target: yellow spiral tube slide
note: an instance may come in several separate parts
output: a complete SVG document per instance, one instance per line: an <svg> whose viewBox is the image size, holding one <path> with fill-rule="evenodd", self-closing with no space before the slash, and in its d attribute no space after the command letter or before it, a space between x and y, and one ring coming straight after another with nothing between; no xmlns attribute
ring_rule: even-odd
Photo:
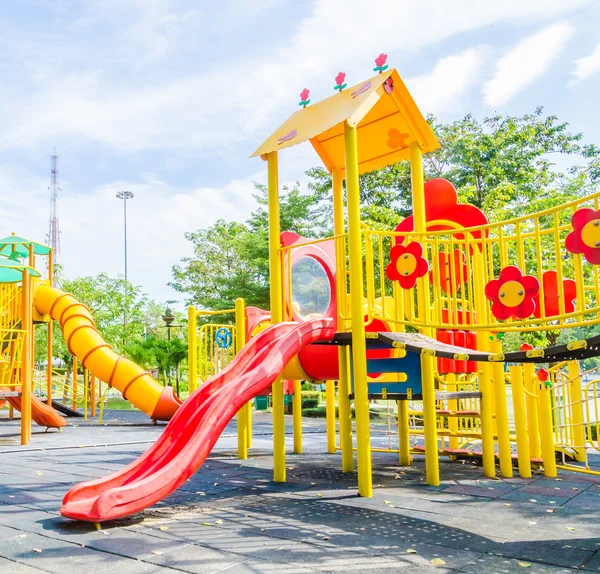
<svg viewBox="0 0 600 574"><path fill-rule="evenodd" d="M98 331L88 308L69 294L41 283L34 293L34 306L40 314L49 316L60 324L69 351L78 358L83 366L99 379L120 391L124 398L155 420L169 420L181 405L181 401L175 396L171 387L163 387L146 371L128 359L115 353L109 344L104 341Z"/></svg>

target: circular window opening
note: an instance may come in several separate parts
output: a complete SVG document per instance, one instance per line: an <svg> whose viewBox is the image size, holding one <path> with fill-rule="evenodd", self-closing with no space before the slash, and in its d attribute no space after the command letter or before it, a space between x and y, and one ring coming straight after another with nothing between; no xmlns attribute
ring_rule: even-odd
<svg viewBox="0 0 600 574"><path fill-rule="evenodd" d="M295 314L304 320L322 317L326 314L331 302L331 284L327 273L324 267L317 259L307 256L302 256L292 265L292 306Z"/></svg>

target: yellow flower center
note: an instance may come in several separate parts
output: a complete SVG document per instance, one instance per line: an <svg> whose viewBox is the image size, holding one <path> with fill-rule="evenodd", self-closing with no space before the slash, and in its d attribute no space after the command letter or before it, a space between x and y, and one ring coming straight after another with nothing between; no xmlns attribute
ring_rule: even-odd
<svg viewBox="0 0 600 574"><path fill-rule="evenodd" d="M587 247L594 248L600 248L600 219L596 219L588 222L583 228L581 233L581 237L583 242Z"/></svg>
<svg viewBox="0 0 600 574"><path fill-rule="evenodd" d="M412 274L416 269L417 265L417 260L412 254L406 253L399 257L396 263L396 268L400 275L404 276L408 276Z"/></svg>
<svg viewBox="0 0 600 574"><path fill-rule="evenodd" d="M514 281L509 281L501 285L499 296L502 303L508 307L517 307L522 303L525 297L525 291L521 283Z"/></svg>

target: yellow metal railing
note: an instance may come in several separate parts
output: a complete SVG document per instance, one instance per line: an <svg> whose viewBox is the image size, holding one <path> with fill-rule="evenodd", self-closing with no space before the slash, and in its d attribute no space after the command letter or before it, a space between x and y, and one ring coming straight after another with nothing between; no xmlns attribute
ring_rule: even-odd
<svg viewBox="0 0 600 574"><path fill-rule="evenodd" d="M0 283L0 330L9 330L13 328L20 322L21 318L22 292L20 285L8 283Z"/></svg>
<svg viewBox="0 0 600 574"><path fill-rule="evenodd" d="M464 229L405 233L364 229L365 243L364 258L369 321L382 319L417 328L455 329L472 322L466 315L475 311L478 319L473 329L500 331L538 331L594 325L600 322L600 266L588 264L581 254L568 253L565 244L566 236L573 231L570 218L581 208L599 209L600 192L538 213L498 223ZM511 318L505 321L497 319L491 314L491 302L486 299L482 308L480 295L488 282L499 277L500 270L510 265L519 267L523 274L535 276L541 284L536 314L523 319ZM432 286L430 299L431 321L426 324L424 310L418 306L416 289L399 289L386 277L385 270L390 261L390 247L397 242L417 242L423 246L423 256L429 263ZM544 274L554 270L555 276L547 276L545 285ZM559 297L550 297L555 288Z"/></svg>
<svg viewBox="0 0 600 574"><path fill-rule="evenodd" d="M0 329L0 389L15 390L21 386L21 366L23 343L26 333L24 330L14 329Z"/></svg>
<svg viewBox="0 0 600 574"><path fill-rule="evenodd" d="M233 359L236 353L236 327L233 325L211 323L202 325L198 332L196 342L197 346L198 368L198 376L201 382L205 382L209 378L224 369Z"/></svg>

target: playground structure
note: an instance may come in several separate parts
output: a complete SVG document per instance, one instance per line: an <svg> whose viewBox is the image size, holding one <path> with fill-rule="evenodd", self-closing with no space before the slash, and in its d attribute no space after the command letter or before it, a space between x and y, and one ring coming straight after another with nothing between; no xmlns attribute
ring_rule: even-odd
<svg viewBox="0 0 600 574"><path fill-rule="evenodd" d="M238 455L246 459L251 442L250 399L272 389L275 482L285 482L284 381L291 381L294 392L294 452L301 452L300 380L327 382L327 451L341 451L342 471L353 472L357 452L359 495L372 496L369 399L391 400L397 404L398 448L394 450L401 465L409 465L413 454L425 455L427 483L439 485L439 456L481 458L485 475L511 477L515 461L521 477L531 477L532 467L541 466L547 476L556 476L557 467L592 473L587 456L598 446L600 378L584 384L579 361L600 355L600 336L590 331L600 323L600 193L507 221L491 224L479 208L458 202L456 191L445 179L423 180L422 155L440 146L396 71L377 60L377 75L352 87L339 84L335 95L311 105L305 89L300 108L254 152L268 163L270 312L248 307L239 298L234 309L219 311L188 310L189 372L190 396L181 406L159 390L142 370L115 355L101 340L88 310L69 296L28 277L33 266L33 245L29 245L29 268L21 264L23 303L7 329L29 333L32 311L59 322L74 353L93 374L112 385L150 416L173 417L160 439L143 456L120 472L76 486L66 494L61 511L67 517L95 522L130 515L166 497L200 467L229 420L238 412ZM334 236L313 241L280 230L278 154L284 149L308 140L332 176ZM404 160L410 161L413 213L393 230L371 230L360 221L359 175ZM503 349L503 333L564 332L569 342L538 350L524 344L517 352ZM22 404L26 406L27 363L31 350L24 335L21 354L5 354L21 365ZM197 324L202 315L234 314L236 323ZM336 431L335 383L339 409L339 435ZM356 426L353 431L351 401L354 405Z"/></svg>
<svg viewBox="0 0 600 574"><path fill-rule="evenodd" d="M97 405L102 405L102 383L121 392L123 396L138 408L156 420L169 420L181 404L171 387L163 387L148 373L124 357L117 355L101 337L87 307L68 294L52 287L52 250L47 246L13 235L0 240L0 401L9 403L11 418L13 409L21 410L21 444L26 445L31 437L31 422L50 428L61 428L67 423L57 410L69 415L87 416L88 407L94 417ZM52 320L56 321L63 331L68 348L74 357L71 379L54 373L52 365ZM44 373L34 371L35 324L48 323L48 350L47 367ZM48 277L44 280L36 267L36 256L47 256ZM83 369L83 380L79 381L77 365L79 360Z"/></svg>

